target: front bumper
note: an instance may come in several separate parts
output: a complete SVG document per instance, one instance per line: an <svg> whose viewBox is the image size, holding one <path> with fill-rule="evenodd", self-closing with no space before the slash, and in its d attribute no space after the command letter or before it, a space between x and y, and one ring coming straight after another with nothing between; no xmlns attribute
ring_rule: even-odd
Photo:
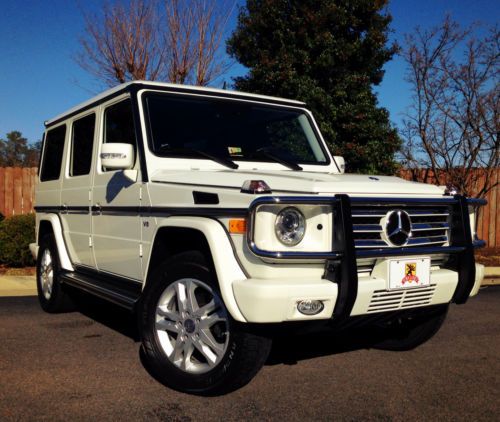
<svg viewBox="0 0 500 422"><path fill-rule="evenodd" d="M338 285L326 279L247 279L233 282L233 293L239 308L248 323L276 323L290 321L303 321L336 318L334 310L338 300ZM457 272L447 269L436 269L431 271L430 286L401 290L387 290L387 279L380 275L359 278L357 294L350 316L368 315L380 312L398 311L413 308L447 303L451 302L458 285L459 277ZM318 315L308 316L300 313L297 309L298 301L309 300L322 300L324 308ZM474 286L470 293L470 297L478 293L484 275L484 265L475 264L475 275Z"/></svg>
<svg viewBox="0 0 500 422"><path fill-rule="evenodd" d="M337 195L332 198L306 197L260 197L251 206L249 230L247 234L248 245L253 254L266 258L295 259L325 259L325 272L322 279L293 281L287 280L261 280L249 279L234 283L233 290L238 305L248 322L278 322L282 321L332 318L340 320L356 315L444 303L453 302L460 304L465 303L469 296L476 294L482 281L483 267L475 265L474 248L483 246L484 242L472 239L469 218L469 205L485 205L485 200L471 200L459 195L454 197L405 199L385 198L352 198L347 195ZM375 206L391 204L398 206L401 201L407 202L412 201L419 204L445 204L451 207L450 237L448 246L430 247L393 248L361 250L354 247L351 203L356 202ZM300 203L328 203L332 204L335 226L331 252L318 254L298 253L281 253L277 256L270 256L269 252L258 250L253 242L253 229L252 212L259 204L276 202L293 204ZM427 295L412 297L417 290L402 290L397 300L391 302L391 306L375 306L373 300L376 293L384 297L384 292L388 292L386 279L378 277L358 277L356 260L362 258L380 258L403 256L428 256L434 254L446 254L452 257L446 268L439 268L431 272L431 287ZM325 309L316 316L304 316L296 310L297 300L316 299L325 301ZM419 300L422 296L426 300Z"/></svg>

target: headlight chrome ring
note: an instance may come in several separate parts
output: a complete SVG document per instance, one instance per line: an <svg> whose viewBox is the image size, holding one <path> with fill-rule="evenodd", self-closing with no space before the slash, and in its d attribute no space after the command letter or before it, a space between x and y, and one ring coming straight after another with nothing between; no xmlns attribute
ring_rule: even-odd
<svg viewBox="0 0 500 422"><path fill-rule="evenodd" d="M277 215L275 222L275 233L279 241L286 246L294 246L300 243L304 237L306 229L306 220L303 214L295 207L288 207L281 210Z"/></svg>

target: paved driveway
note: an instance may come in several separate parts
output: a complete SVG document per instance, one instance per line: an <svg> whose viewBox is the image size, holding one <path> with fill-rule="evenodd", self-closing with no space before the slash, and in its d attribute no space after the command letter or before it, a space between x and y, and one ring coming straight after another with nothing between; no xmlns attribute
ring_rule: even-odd
<svg viewBox="0 0 500 422"><path fill-rule="evenodd" d="M113 316L100 303L89 303L84 311L62 315L50 315L40 312L35 298L0 298L0 421L27 420L67 421L90 420L210 421L275 420L402 420L498 420L500 413L500 287L489 287L465 306L453 306L444 327L433 340L414 351L401 353L356 348L349 338L339 342L324 336L297 338L277 344L269 362L251 383L239 391L222 397L204 398L173 392L152 379L141 364L132 317L116 308Z"/></svg>

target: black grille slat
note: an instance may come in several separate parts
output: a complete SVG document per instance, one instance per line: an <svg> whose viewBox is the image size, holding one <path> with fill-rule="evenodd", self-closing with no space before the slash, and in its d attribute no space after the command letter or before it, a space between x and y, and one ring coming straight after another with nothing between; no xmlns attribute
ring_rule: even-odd
<svg viewBox="0 0 500 422"><path fill-rule="evenodd" d="M357 225L353 225L353 230L355 233L360 232L381 232L383 229L381 225L377 224L359 224Z"/></svg>

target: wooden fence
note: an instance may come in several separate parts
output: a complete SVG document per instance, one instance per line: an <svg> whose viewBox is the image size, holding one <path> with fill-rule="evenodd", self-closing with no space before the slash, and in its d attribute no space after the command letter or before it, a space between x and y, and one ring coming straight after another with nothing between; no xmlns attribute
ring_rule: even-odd
<svg viewBox="0 0 500 422"><path fill-rule="evenodd" d="M37 175L37 168L4 167L0 167L0 213L6 217L34 212L33 208L34 204L35 186Z"/></svg>
<svg viewBox="0 0 500 422"><path fill-rule="evenodd" d="M0 168L0 213L6 217L33 212L34 200L34 191L37 175L37 168L14 168L10 167L4 168ZM485 240L490 247L500 247L500 186L498 185L487 194L488 206L482 207L479 217L477 225L479 237ZM401 172L401 176L407 179L424 181L431 184L434 180L424 169L421 172L416 174L409 171ZM500 169L496 171L494 179L498 182L500 175Z"/></svg>

